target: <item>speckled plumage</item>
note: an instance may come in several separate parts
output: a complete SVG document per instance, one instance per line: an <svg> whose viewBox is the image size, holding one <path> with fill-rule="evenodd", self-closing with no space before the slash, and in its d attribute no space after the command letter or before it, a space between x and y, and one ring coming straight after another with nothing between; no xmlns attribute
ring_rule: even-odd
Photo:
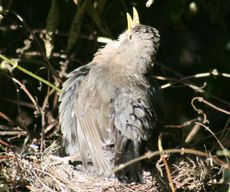
<svg viewBox="0 0 230 192"><path fill-rule="evenodd" d="M81 158L83 165L87 168L89 162L92 162L94 167L99 175L110 175L114 166L132 159L141 155L143 146L151 137L158 125L160 120L159 112L160 106L158 99L158 88L152 85L146 75L150 71L154 64L154 57L158 49L160 37L158 32L155 28L145 25L137 24L130 29L121 34L118 39L111 42L97 52L90 63L75 70L68 75L68 79L63 85L62 93L60 97L61 102L59 111L60 115L61 129L67 154L72 155L80 153ZM127 168L117 174L121 181L141 181L140 164L136 164Z"/></svg>

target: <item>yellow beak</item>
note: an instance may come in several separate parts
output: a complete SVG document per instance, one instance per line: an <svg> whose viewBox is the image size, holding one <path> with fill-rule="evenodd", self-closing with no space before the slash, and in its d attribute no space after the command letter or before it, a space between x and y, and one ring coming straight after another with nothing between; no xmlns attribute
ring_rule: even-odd
<svg viewBox="0 0 230 192"><path fill-rule="evenodd" d="M132 19L129 13L126 13L127 19L127 26L129 32L132 28L133 24L133 23Z"/></svg>
<svg viewBox="0 0 230 192"><path fill-rule="evenodd" d="M139 17L138 13L135 7L133 7L133 20L129 13L126 13L127 19L128 31L129 31L134 27L139 24L140 24Z"/></svg>

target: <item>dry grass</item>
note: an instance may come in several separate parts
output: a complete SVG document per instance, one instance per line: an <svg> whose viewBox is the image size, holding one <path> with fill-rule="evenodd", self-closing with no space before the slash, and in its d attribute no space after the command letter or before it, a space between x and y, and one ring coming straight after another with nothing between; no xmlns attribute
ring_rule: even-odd
<svg viewBox="0 0 230 192"><path fill-rule="evenodd" d="M91 172L85 172L80 165L75 166L68 163L68 157L61 157L57 156L60 146L57 142L54 142L41 153L31 145L21 156L11 153L2 153L0 157L9 157L2 159L0 187L1 191L10 191L15 188L19 191L23 191L26 189L33 191L61 191L59 192L66 191L104 191L108 192L117 191L124 191L128 192L137 191L170 191L170 190L164 168L160 165L163 176L154 166L152 173L146 171L143 173L146 182L143 184L137 184L133 183L129 184L122 184L114 178L109 179L101 177L97 177ZM208 187L210 191L218 191L220 186L216 182L220 177L222 170L218 167L213 165L211 161L207 159L195 157L195 158L187 156L175 157L172 156L169 160L174 185L177 191L205 191ZM161 161L158 165L162 163Z"/></svg>

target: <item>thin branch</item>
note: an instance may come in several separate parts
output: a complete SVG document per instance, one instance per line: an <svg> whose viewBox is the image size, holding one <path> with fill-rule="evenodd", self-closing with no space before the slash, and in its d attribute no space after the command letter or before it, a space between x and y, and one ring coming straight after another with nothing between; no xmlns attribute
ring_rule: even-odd
<svg viewBox="0 0 230 192"><path fill-rule="evenodd" d="M203 103L218 111L219 111L228 115L230 115L230 112L219 107L218 107L215 105L209 102L202 97L194 97L192 100L192 102L196 100L198 100L198 101Z"/></svg>
<svg viewBox="0 0 230 192"><path fill-rule="evenodd" d="M13 124L13 122L8 116L1 112L0 113L0 117L1 117L6 120L11 124Z"/></svg>
<svg viewBox="0 0 230 192"><path fill-rule="evenodd" d="M136 163L145 159L149 159L155 156L157 156L161 155L165 153L180 153L181 155L186 154L191 154L200 156L208 158L210 158L217 164L228 170L230 170L230 163L228 163L216 157L204 152L197 150L191 149L187 149L184 148L180 149L169 149L161 151L148 152L144 155L137 158L131 160L123 164L121 164L113 169L113 171L114 173L121 170L130 165Z"/></svg>
<svg viewBox="0 0 230 192"><path fill-rule="evenodd" d="M169 182L169 186L170 186L172 192L175 192L175 188L173 183L170 169L168 163L166 159L166 154L162 154L164 155L161 155L163 162L165 166L167 177ZM159 151L163 151L162 142L162 134L160 134L158 140L158 147Z"/></svg>
<svg viewBox="0 0 230 192"><path fill-rule="evenodd" d="M193 108L197 113L202 115L203 117L203 123L206 124L207 123L208 125L209 122L207 118L207 116L203 111L202 109L196 107L196 105L194 103L195 99L196 101L197 99L198 98L194 97L191 102L191 104Z"/></svg>
<svg viewBox="0 0 230 192"><path fill-rule="evenodd" d="M37 110L38 114L41 114L41 110L40 106L39 106L34 98L30 93L25 86L25 84L24 86L21 82L14 78L11 79L20 86L20 87L25 93L29 98L34 105L36 109L36 112Z"/></svg>
<svg viewBox="0 0 230 192"><path fill-rule="evenodd" d="M199 117L191 120L186 121L182 124L178 125L167 125L164 127L169 128L184 128L189 126L196 121L200 119Z"/></svg>
<svg viewBox="0 0 230 192"><path fill-rule="evenodd" d="M201 126L205 128L210 134L211 132L211 135L215 138L219 145L222 150L226 149L225 148L221 143L217 137L216 136L214 132L207 126L206 126L203 124L199 122L195 122L196 124Z"/></svg>
<svg viewBox="0 0 230 192"><path fill-rule="evenodd" d="M170 87L174 84L183 82L188 80L192 79L196 78L195 79L208 77L213 76L213 77L220 76L227 78L230 78L230 74L226 73L222 73L218 72L218 70L216 69L214 69L210 72L201 73L185 77L184 77L180 79L171 78L159 76L155 76L156 79L163 80L170 80L170 79L174 81L176 82L174 82L165 84L161 86L162 89ZM196 92L197 90L197 86L194 85L189 83L187 83L185 84L192 88L195 88Z"/></svg>
<svg viewBox="0 0 230 192"><path fill-rule="evenodd" d="M185 143L190 143L196 134L197 134L201 127L202 126L196 123L195 124L190 132L187 136L185 140Z"/></svg>
<svg viewBox="0 0 230 192"><path fill-rule="evenodd" d="M0 53L0 58L10 64L15 68L15 67L26 74L32 77L45 84L59 92L61 92L61 89L60 89L54 85L52 84L48 81L35 74L20 66L15 62L9 59L1 54Z"/></svg>

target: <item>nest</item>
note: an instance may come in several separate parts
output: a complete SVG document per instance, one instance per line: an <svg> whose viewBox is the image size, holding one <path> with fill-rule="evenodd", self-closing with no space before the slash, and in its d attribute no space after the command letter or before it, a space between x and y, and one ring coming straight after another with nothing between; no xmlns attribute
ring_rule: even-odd
<svg viewBox="0 0 230 192"><path fill-rule="evenodd" d="M66 157L59 157L58 154L60 147L57 142L54 142L41 153L32 146L31 146L20 156L12 152L1 154L1 156L8 157L1 162L0 183L0 187L1 191L10 191L15 188L19 191L24 191L26 188L32 191L46 192L51 191L59 192L80 191L88 192L93 191L103 192L122 191L128 192L139 191L148 191L152 192L163 191L171 191L168 182L163 166L162 165L159 172L154 165L151 170L143 172L145 183L141 184L132 183L128 184L122 184L115 178L109 178L97 177L92 173L84 171L80 165L76 166L69 164ZM175 158L175 157L168 159L171 171L172 179L174 186L177 191L220 191L220 187L222 187L222 191L227 191L227 186L223 185L217 184L217 180L220 176L222 172L220 168L213 165L211 160L197 157L182 156ZM170 159L177 159L176 161Z"/></svg>

